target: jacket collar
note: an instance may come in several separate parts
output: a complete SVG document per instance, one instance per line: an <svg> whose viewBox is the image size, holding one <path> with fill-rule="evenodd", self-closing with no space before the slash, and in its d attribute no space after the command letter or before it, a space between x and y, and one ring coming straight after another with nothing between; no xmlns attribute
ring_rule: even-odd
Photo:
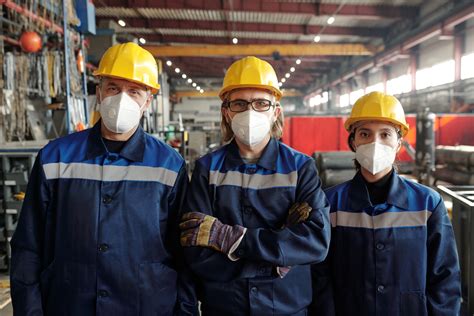
<svg viewBox="0 0 474 316"><path fill-rule="evenodd" d="M145 133L140 125L135 132L128 140L120 152L119 155L129 160L137 162L142 162L143 160L145 148ZM107 149L102 139L101 128L101 119L91 128L88 138L87 154L86 155L88 160L108 153Z"/></svg>
<svg viewBox="0 0 474 316"><path fill-rule="evenodd" d="M279 149L279 144L277 140L272 137L267 145L263 151L261 156L256 164L268 170L276 171L276 163L278 156ZM240 155L238 146L234 138L227 146L227 150L224 165L225 170L229 170L234 169L241 165L245 164L245 162Z"/></svg>
<svg viewBox="0 0 474 316"><path fill-rule="evenodd" d="M348 208L352 210L362 210L373 205L371 204L369 194L363 176L359 170L351 181L349 189L349 201ZM390 179L388 196L387 197L387 204L395 206L401 209L408 209L408 196L406 184L403 180L394 169Z"/></svg>

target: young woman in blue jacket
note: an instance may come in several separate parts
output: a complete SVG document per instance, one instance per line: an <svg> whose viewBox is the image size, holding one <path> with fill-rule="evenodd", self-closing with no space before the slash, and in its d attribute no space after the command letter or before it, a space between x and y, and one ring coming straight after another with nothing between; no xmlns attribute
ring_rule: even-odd
<svg viewBox="0 0 474 316"><path fill-rule="evenodd" d="M329 255L325 262L313 267L314 298L311 310L311 315L352 315L409 316L438 315L453 316L459 314L461 294L460 285L460 272L453 230L442 198L436 191L398 175L393 165L396 155L400 148L402 137L406 135L408 128L402 106L395 97L379 92L372 92L360 98L355 104L345 126L349 134L348 142L355 155L358 172L352 180L330 188L326 192L331 208L330 213L332 236Z"/></svg>
<svg viewBox="0 0 474 316"><path fill-rule="evenodd" d="M184 207L185 214L181 223L181 243L184 247L188 263L198 277L197 291L203 315L306 315L312 296L310 264L320 262L326 257L329 245L330 231L328 203L323 193L313 159L279 142L283 122L281 108L278 102L281 96L276 75L270 64L255 57L246 57L232 64L226 74L220 96L222 100L222 123L223 141L231 141L216 151L203 157L196 162Z"/></svg>

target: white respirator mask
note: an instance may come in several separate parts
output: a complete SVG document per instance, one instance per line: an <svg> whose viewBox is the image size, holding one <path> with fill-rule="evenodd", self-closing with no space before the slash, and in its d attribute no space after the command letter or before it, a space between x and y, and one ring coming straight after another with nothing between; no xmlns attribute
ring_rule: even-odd
<svg viewBox="0 0 474 316"><path fill-rule="evenodd" d="M355 157L359 164L367 170L374 175L383 170L387 168L392 166L395 160L396 154L396 149L392 148L392 147L375 142L371 143L358 146L357 145Z"/></svg>
<svg viewBox="0 0 474 316"><path fill-rule="evenodd" d="M107 129L115 133L127 133L139 124L141 113L146 104L146 102L141 106L126 93L123 92L116 95L107 97L103 99L100 105L100 112L102 120Z"/></svg>
<svg viewBox="0 0 474 316"><path fill-rule="evenodd" d="M250 146L254 146L260 143L267 135L270 131L271 127L270 118L266 115L260 112L257 112L253 110L249 110L236 114L232 119L231 124L232 130L237 138L246 145Z"/></svg>

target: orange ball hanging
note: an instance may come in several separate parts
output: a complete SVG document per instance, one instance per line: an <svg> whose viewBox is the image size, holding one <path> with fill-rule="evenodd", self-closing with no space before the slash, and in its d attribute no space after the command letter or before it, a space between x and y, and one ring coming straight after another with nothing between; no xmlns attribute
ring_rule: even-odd
<svg viewBox="0 0 474 316"><path fill-rule="evenodd" d="M34 53L38 52L42 47L42 42L41 38L36 32L30 31L25 31L27 32L23 32L20 38L20 44L22 49L27 52Z"/></svg>

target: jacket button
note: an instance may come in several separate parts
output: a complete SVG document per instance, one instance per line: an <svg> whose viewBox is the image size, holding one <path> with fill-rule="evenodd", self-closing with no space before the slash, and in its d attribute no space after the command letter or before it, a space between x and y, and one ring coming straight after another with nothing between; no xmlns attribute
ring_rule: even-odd
<svg viewBox="0 0 474 316"><path fill-rule="evenodd" d="M112 197L108 195L104 196L102 200L104 204L108 204L112 202Z"/></svg>
<svg viewBox="0 0 474 316"><path fill-rule="evenodd" d="M99 297L103 298L108 297L108 292L104 290L99 290L98 293Z"/></svg>
<svg viewBox="0 0 474 316"><path fill-rule="evenodd" d="M377 290L379 293L383 293L385 288L383 285L379 285L377 288Z"/></svg>
<svg viewBox="0 0 474 316"><path fill-rule="evenodd" d="M378 250L383 250L385 248L384 244L380 243L378 243L377 242L376 247Z"/></svg>
<svg viewBox="0 0 474 316"><path fill-rule="evenodd" d="M100 252L104 252L108 250L109 248L110 247L106 244L100 244L98 248L98 249Z"/></svg>
<svg viewBox="0 0 474 316"><path fill-rule="evenodd" d="M258 288L256 287L252 287L251 290L252 295L253 294L257 294L258 292Z"/></svg>

